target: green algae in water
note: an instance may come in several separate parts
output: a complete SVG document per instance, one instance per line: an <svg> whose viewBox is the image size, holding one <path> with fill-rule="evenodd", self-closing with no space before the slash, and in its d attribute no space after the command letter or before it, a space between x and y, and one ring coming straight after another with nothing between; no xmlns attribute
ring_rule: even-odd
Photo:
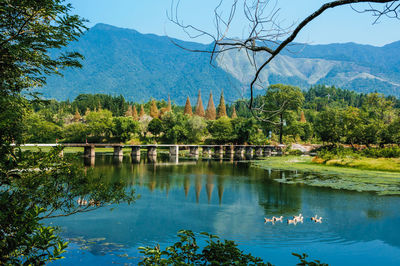
<svg viewBox="0 0 400 266"><path fill-rule="evenodd" d="M321 165L311 163L311 157L272 157L262 161L253 162L253 166L271 170L281 170L296 171L293 175L282 178L275 178L274 180L281 183L290 184L303 184L318 187L326 187L341 190L350 190L362 192L374 192L380 195L400 195L400 173L377 171L373 171Z"/></svg>

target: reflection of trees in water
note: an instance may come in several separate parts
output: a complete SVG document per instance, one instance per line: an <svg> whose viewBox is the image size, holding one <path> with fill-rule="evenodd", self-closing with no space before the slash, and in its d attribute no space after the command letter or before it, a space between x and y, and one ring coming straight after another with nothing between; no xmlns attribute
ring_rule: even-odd
<svg viewBox="0 0 400 266"><path fill-rule="evenodd" d="M273 181L271 179L282 179L293 173L286 171L265 171L264 174L267 177L261 181L262 183L255 186L259 196L259 203L264 209L266 215L282 215L284 216L296 214L301 210L302 202L301 198L302 196L302 189L299 189L297 186L284 184Z"/></svg>

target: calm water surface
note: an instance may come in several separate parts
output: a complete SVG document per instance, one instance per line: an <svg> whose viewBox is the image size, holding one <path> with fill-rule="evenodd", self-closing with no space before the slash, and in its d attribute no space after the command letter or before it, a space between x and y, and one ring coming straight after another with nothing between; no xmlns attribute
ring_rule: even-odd
<svg viewBox="0 0 400 266"><path fill-rule="evenodd" d="M63 236L71 242L64 259L54 264L73 265L79 264L94 265L125 264L137 264L140 259L138 247L160 243L163 248L177 241L176 232L181 229L190 229L197 233L205 231L237 242L240 248L276 265L295 265L297 260L290 252L307 253L312 259L318 259L331 265L400 265L400 197L383 197L368 193L361 193L279 183L272 180L295 174L294 172L264 170L251 167L248 163L210 160L190 161L181 161L177 164L159 161L155 164L143 161L139 164L131 163L129 157L124 158L122 162L115 162L111 156L96 157L95 172L104 176L105 183L116 179L123 179L129 186L133 186L141 197L132 205L122 204L90 212L52 220L52 223L61 227ZM299 213L308 218L316 214L323 217L323 224L316 224L307 219L301 224L295 226L284 223L264 224L264 217L281 216L288 217Z"/></svg>

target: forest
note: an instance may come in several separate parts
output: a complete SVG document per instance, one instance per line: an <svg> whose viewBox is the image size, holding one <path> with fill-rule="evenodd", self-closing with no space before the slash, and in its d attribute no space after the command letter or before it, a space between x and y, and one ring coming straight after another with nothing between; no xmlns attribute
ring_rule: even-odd
<svg viewBox="0 0 400 266"><path fill-rule="evenodd" d="M203 105L200 91L195 105L193 107L188 96L185 107L173 104L173 99L159 100L153 99L144 103L126 101L122 95L116 96L101 94L81 94L72 101L39 100L33 101L24 115L24 142L29 143L84 143L115 143L138 144L154 143L205 144L229 144L308 143L321 143L325 144L338 143L352 145L381 146L400 143L400 102L397 98L376 93L362 94L332 86L316 85L304 91L292 86L277 84L268 87L264 95L256 96L255 104L264 108L261 112L252 113L248 107L248 99L241 99L229 104L225 102L223 92L216 108L211 92L206 109Z"/></svg>

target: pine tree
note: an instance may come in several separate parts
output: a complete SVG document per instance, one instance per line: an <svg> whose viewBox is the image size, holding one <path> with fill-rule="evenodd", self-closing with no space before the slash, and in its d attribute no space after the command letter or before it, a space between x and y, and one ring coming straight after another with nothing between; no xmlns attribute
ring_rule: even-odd
<svg viewBox="0 0 400 266"><path fill-rule="evenodd" d="M156 104L155 100L153 98L152 103L150 110L150 116L154 118L158 118L159 116L159 111Z"/></svg>
<svg viewBox="0 0 400 266"><path fill-rule="evenodd" d="M233 104L233 109L231 117L233 119L237 118L236 109L235 111L235 107Z"/></svg>
<svg viewBox="0 0 400 266"><path fill-rule="evenodd" d="M144 117L146 113L145 113L143 105L141 105L140 114L139 113L139 118L143 118Z"/></svg>
<svg viewBox="0 0 400 266"><path fill-rule="evenodd" d="M223 94L223 90L221 93L220 102L217 109L217 118L220 118L225 116L225 117L227 116L225 103Z"/></svg>
<svg viewBox="0 0 400 266"><path fill-rule="evenodd" d="M125 116L128 117L132 117L132 105L131 107L129 104L128 109L125 113Z"/></svg>
<svg viewBox="0 0 400 266"><path fill-rule="evenodd" d="M301 115L300 122L302 123L306 123L307 122L303 111L301 111Z"/></svg>
<svg viewBox="0 0 400 266"><path fill-rule="evenodd" d="M85 116L89 114L90 112L90 108L89 110L88 106L85 112Z"/></svg>
<svg viewBox="0 0 400 266"><path fill-rule="evenodd" d="M138 120L138 114L135 106L133 106L132 112L132 116L134 120Z"/></svg>
<svg viewBox="0 0 400 266"><path fill-rule="evenodd" d="M186 102L184 110L184 114L187 115L192 116L192 114L193 116L192 109L189 97L188 95Z"/></svg>
<svg viewBox="0 0 400 266"><path fill-rule="evenodd" d="M76 122L80 121L81 117L81 116L77 108L76 110L73 120L74 118L75 123Z"/></svg>
<svg viewBox="0 0 400 266"><path fill-rule="evenodd" d="M168 95L168 101L167 112L171 112L172 111L172 107L170 97L170 95Z"/></svg>
<svg viewBox="0 0 400 266"><path fill-rule="evenodd" d="M198 96L195 112L195 115L202 117L206 116L205 115L205 113L201 97L201 92L199 89Z"/></svg>
<svg viewBox="0 0 400 266"><path fill-rule="evenodd" d="M207 108L205 114L205 118L208 120L215 120L216 118L216 111L215 106L213 100L212 92L210 92L210 95Z"/></svg>

